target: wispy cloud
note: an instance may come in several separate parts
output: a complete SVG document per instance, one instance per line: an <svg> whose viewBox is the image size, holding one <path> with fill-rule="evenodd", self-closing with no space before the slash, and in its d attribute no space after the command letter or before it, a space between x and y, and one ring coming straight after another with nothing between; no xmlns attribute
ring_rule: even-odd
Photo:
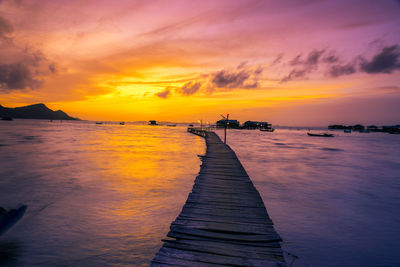
<svg viewBox="0 0 400 267"><path fill-rule="evenodd" d="M307 74L311 72L311 69L309 68L307 69L303 69L299 70L295 69L291 70L290 73L281 79L281 82L286 82L297 79L306 77Z"/></svg>
<svg viewBox="0 0 400 267"><path fill-rule="evenodd" d="M277 55L275 59L274 59L270 65L271 66L273 66L277 64L281 63L282 60L284 55L285 54L281 53Z"/></svg>
<svg viewBox="0 0 400 267"><path fill-rule="evenodd" d="M256 88L258 85L259 77L263 71L263 68L259 66L254 67L248 66L242 63L235 69L229 70L221 70L212 74L208 75L209 85L208 90L212 92L220 88L225 89L246 88L250 89L251 88Z"/></svg>
<svg viewBox="0 0 400 267"><path fill-rule="evenodd" d="M301 54L296 56L296 57L289 61L289 65L291 66L295 66L295 68L291 70L288 74L281 79L281 82L286 82L297 79L304 78L310 73L318 69L318 65L322 56L325 52L327 50L323 49L321 50L314 50L308 53L309 54L305 57L304 58Z"/></svg>
<svg viewBox="0 0 400 267"><path fill-rule="evenodd" d="M391 73L396 70L400 70L400 48L398 44L386 47L385 47L369 61L362 58L362 62L360 63L360 67L363 72L370 73Z"/></svg>
<svg viewBox="0 0 400 267"><path fill-rule="evenodd" d="M1 16L0 17L0 38L7 38L9 34L11 34L13 32L13 28L10 22L6 19Z"/></svg>
<svg viewBox="0 0 400 267"><path fill-rule="evenodd" d="M295 58L290 61L290 65L294 66L299 65L305 66L307 67L314 66L318 64L321 57L325 52L327 50L323 49L321 50L314 50L309 53L304 59L302 55L299 55L295 57Z"/></svg>
<svg viewBox="0 0 400 267"><path fill-rule="evenodd" d="M181 94L184 95L192 95L197 92L200 88L202 84L201 83L201 82L190 81L190 82L185 83L182 87L177 89L176 91Z"/></svg>
<svg viewBox="0 0 400 267"><path fill-rule="evenodd" d="M336 77L358 73L376 74L379 73L392 73L397 70L400 70L400 46L396 44L389 46L385 46L368 60L366 56L362 55L354 56L350 61L346 62L334 51L328 51L325 49L311 51L305 58L301 53L286 63L294 68L290 70L288 74L281 78L281 82L287 82L300 79L307 79L309 75L320 69L325 69L326 76L331 77Z"/></svg>
<svg viewBox="0 0 400 267"><path fill-rule="evenodd" d="M56 68L54 63L48 61L41 51L27 46L17 44L13 37L13 25L6 19L0 16L0 89L3 93L12 90L33 89L37 89L41 87L43 82L42 77L48 74L56 72Z"/></svg>
<svg viewBox="0 0 400 267"><path fill-rule="evenodd" d="M181 86L174 89L175 93L186 96L192 95L198 93L203 93L209 95L219 91L229 91L237 89L248 89L257 88L259 85L259 78L263 71L262 66L248 66L247 62L243 62L234 68L220 70L212 73L202 74L192 80L187 81ZM157 97L166 98L171 94L171 87L167 87L164 91L155 94Z"/></svg>
<svg viewBox="0 0 400 267"><path fill-rule="evenodd" d="M334 65L330 67L328 71L328 75L332 77L337 77L345 75L349 75L355 73L356 71L356 67L351 63L347 63L349 64L341 65Z"/></svg>
<svg viewBox="0 0 400 267"><path fill-rule="evenodd" d="M165 98L164 99L168 97L170 95L171 91L169 87L166 88L162 91L158 93L156 93L156 97L157 96L161 98Z"/></svg>
<svg viewBox="0 0 400 267"><path fill-rule="evenodd" d="M212 75L211 83L216 87L219 88L235 88L244 87L244 83L249 79L249 73L245 71L233 72L228 71L224 70L222 70Z"/></svg>

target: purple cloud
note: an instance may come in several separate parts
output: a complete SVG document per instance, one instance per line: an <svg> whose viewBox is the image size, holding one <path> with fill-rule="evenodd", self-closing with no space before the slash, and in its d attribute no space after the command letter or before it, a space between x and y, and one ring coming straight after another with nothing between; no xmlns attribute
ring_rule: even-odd
<svg viewBox="0 0 400 267"><path fill-rule="evenodd" d="M240 69L238 71L234 70L222 70L210 75L211 87L213 91L216 88L256 88L258 85L258 80L259 76L264 70L260 67L255 69L248 67L246 67L242 64L236 69Z"/></svg>
<svg viewBox="0 0 400 267"><path fill-rule="evenodd" d="M349 75L355 73L356 71L354 64L350 63L349 64L343 65L335 65L331 66L328 72L328 75L332 77L337 77L345 75Z"/></svg>
<svg viewBox="0 0 400 267"><path fill-rule="evenodd" d="M13 32L13 28L10 22L6 19L0 16L0 38L7 38L7 36Z"/></svg>
<svg viewBox="0 0 400 267"><path fill-rule="evenodd" d="M361 71L368 73L391 73L395 71L400 69L400 48L397 44L389 47L384 47L381 52L375 55L370 61L363 59L360 65Z"/></svg>
<svg viewBox="0 0 400 267"><path fill-rule="evenodd" d="M37 89L41 87L43 83L43 76L56 71L54 63L50 63L46 58L41 51L28 48L24 45L18 45L12 36L13 28L10 22L4 18L0 16L0 47L2 48L0 51L0 91L5 92L12 90Z"/></svg>
<svg viewBox="0 0 400 267"><path fill-rule="evenodd" d="M170 94L171 93L170 88L169 89L168 87L163 90L163 91L156 93L156 97L157 95L158 97L166 99Z"/></svg>
<svg viewBox="0 0 400 267"><path fill-rule="evenodd" d="M200 88L202 83L198 82L191 81L186 83L180 88L176 90L183 95L192 95L197 92Z"/></svg>
<svg viewBox="0 0 400 267"><path fill-rule="evenodd" d="M358 72L363 72L368 74L387 73L391 73L397 70L400 70L400 46L397 44L390 46L386 46L369 60L367 60L365 56L361 55L355 56L351 61L346 63L333 51L325 53L325 49L321 50L312 50L304 60L302 54L298 55L288 62L289 65L297 67L293 69L281 79L281 82L286 82L297 79L303 79L321 67L327 69L326 76L335 77L354 74Z"/></svg>

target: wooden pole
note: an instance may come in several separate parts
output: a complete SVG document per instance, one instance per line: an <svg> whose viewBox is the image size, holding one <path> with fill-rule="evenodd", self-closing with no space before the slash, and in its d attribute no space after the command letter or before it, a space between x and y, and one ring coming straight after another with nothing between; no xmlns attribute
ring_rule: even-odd
<svg viewBox="0 0 400 267"><path fill-rule="evenodd" d="M229 116L229 114L227 114L226 121L225 121L224 136L224 144L226 144L226 133L227 127Z"/></svg>

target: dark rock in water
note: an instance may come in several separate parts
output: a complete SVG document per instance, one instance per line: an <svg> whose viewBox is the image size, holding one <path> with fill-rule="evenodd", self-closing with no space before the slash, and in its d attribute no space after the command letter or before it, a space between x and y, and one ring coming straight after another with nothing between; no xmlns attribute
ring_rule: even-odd
<svg viewBox="0 0 400 267"><path fill-rule="evenodd" d="M49 109L46 105L42 104L36 104L22 107L11 108L7 108L0 105L0 117L5 118L10 118L33 119L39 119L60 120L79 120L79 119L71 117L67 114L61 110L55 111Z"/></svg>
<svg viewBox="0 0 400 267"><path fill-rule="evenodd" d="M0 208L0 235L1 235L11 228L14 224L18 222L23 216L27 208L27 205L23 205L17 209L12 209L8 211L1 207Z"/></svg>
<svg viewBox="0 0 400 267"><path fill-rule="evenodd" d="M328 151L343 151L343 149L331 148L321 148L321 150Z"/></svg>

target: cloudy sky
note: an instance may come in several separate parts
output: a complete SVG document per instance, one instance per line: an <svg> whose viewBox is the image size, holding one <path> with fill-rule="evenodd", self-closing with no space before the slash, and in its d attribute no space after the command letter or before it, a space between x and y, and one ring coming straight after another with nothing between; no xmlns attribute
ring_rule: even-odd
<svg viewBox="0 0 400 267"><path fill-rule="evenodd" d="M44 102L51 108L63 110L82 119L135 121L144 120L196 121L200 119L213 122L222 114L230 113L232 118L240 120L263 120L282 125L326 125L332 123L368 123L383 124L400 123L400 1L390 0L242 0L179 1L151 0L134 1L84 0L0 0L0 105L11 107Z"/></svg>

